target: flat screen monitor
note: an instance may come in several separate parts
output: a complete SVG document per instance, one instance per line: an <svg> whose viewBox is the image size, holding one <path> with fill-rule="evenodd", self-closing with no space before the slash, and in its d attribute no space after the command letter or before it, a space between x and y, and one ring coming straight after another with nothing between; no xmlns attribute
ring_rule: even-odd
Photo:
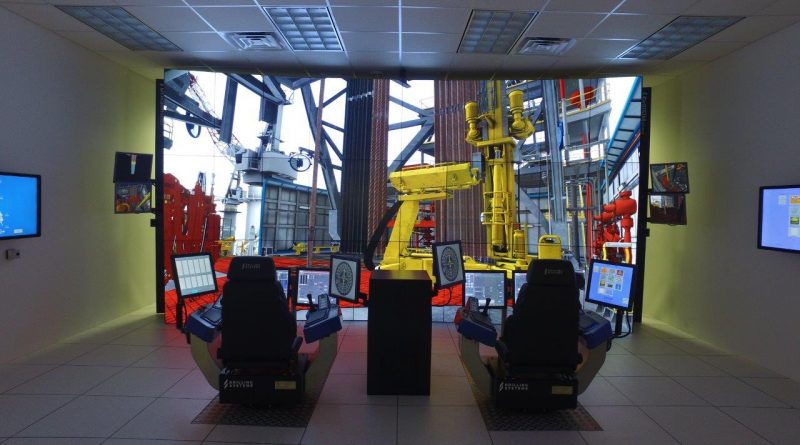
<svg viewBox="0 0 800 445"><path fill-rule="evenodd" d="M649 194L649 214L648 222L656 224L683 225L687 225L685 194Z"/></svg>
<svg viewBox="0 0 800 445"><path fill-rule="evenodd" d="M289 269L277 268L276 270L277 280L281 285L284 292L284 296L288 297L289 293L288 285L289 281Z"/></svg>
<svg viewBox="0 0 800 445"><path fill-rule="evenodd" d="M505 305L505 272L501 271L465 271L464 300L470 297L476 297L479 305L484 306L488 297L490 300L489 307L501 307Z"/></svg>
<svg viewBox="0 0 800 445"><path fill-rule="evenodd" d="M676 162L674 163L650 164L650 170L652 189L656 193L689 193L689 188L688 165L686 162Z"/></svg>
<svg viewBox="0 0 800 445"><path fill-rule="evenodd" d="M449 242L435 243L432 244L433 261L433 270L437 289L447 288L462 284L464 280L463 259L460 241L447 241Z"/></svg>
<svg viewBox="0 0 800 445"><path fill-rule="evenodd" d="M206 252L189 254L173 255L172 260L176 291L181 298L188 298L217 292L218 288L211 254Z"/></svg>
<svg viewBox="0 0 800 445"><path fill-rule="evenodd" d="M527 272L514 272L513 281L514 279L514 292L513 299L516 303L520 291L522 287L527 281Z"/></svg>
<svg viewBox="0 0 800 445"><path fill-rule="evenodd" d="M132 183L123 183L119 182L114 184L115 188L115 203L114 212L118 214L127 214L150 213L152 210L152 185L150 182Z"/></svg>
<svg viewBox="0 0 800 445"><path fill-rule="evenodd" d="M313 269L300 269L298 272L297 297L296 302L299 304L308 305L317 300L317 297L322 294L328 294L329 290L330 273L329 270ZM309 295L313 298L309 301Z"/></svg>
<svg viewBox="0 0 800 445"><path fill-rule="evenodd" d="M586 301L622 310L630 310L631 306L634 281L635 266L630 264L615 263L599 260L593 260L589 271L588 286L586 290Z"/></svg>
<svg viewBox="0 0 800 445"><path fill-rule="evenodd" d="M361 267L359 258L340 255L331 255L329 285L331 296L349 301L354 303L358 301L360 285L360 275Z"/></svg>
<svg viewBox="0 0 800 445"><path fill-rule="evenodd" d="M122 152L117 152L115 158L113 182L146 182L150 181L151 177L153 154L149 154Z"/></svg>
<svg viewBox="0 0 800 445"><path fill-rule="evenodd" d="M789 186L766 186L760 188L759 203L758 248L763 249L800 253L800 185L793 185Z"/></svg>
<svg viewBox="0 0 800 445"><path fill-rule="evenodd" d="M37 237L41 235L41 176L35 175L0 172L0 239L24 238L29 237Z"/></svg>

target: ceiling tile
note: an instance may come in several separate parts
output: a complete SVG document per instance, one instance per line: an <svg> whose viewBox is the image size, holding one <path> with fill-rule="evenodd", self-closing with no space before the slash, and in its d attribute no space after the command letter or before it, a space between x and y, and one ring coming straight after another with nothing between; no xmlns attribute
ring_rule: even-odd
<svg viewBox="0 0 800 445"><path fill-rule="evenodd" d="M800 1L794 0L780 0L757 12L758 15L800 15Z"/></svg>
<svg viewBox="0 0 800 445"><path fill-rule="evenodd" d="M461 34L442 34L420 33L402 33L402 46L403 52L427 52L454 53L457 51L461 38Z"/></svg>
<svg viewBox="0 0 800 445"><path fill-rule="evenodd" d="M729 15L751 15L757 11L763 9L775 0L700 0L685 11L685 15L716 15L720 16Z"/></svg>
<svg viewBox="0 0 800 445"><path fill-rule="evenodd" d="M682 14L688 7L697 2L697 0L627 0L614 12L619 13L631 13L654 14Z"/></svg>
<svg viewBox="0 0 800 445"><path fill-rule="evenodd" d="M498 70L502 67L504 60L507 56L503 55L487 54L474 54L456 53L453 58L450 65L449 71L475 71L479 70L485 72L494 72Z"/></svg>
<svg viewBox="0 0 800 445"><path fill-rule="evenodd" d="M619 4L625 0L593 0L589 1L585 0L551 0L546 7L546 11L560 11L583 12L611 12Z"/></svg>
<svg viewBox="0 0 800 445"><path fill-rule="evenodd" d="M125 51L127 48L102 34L95 31L59 31L58 34L92 51Z"/></svg>
<svg viewBox="0 0 800 445"><path fill-rule="evenodd" d="M71 0L67 1L59 0L47 0L46 3L57 5L66 5L64 4L73 5L77 5L100 6L105 6L114 2L111 0Z"/></svg>
<svg viewBox="0 0 800 445"><path fill-rule="evenodd" d="M367 32L340 32L344 45L346 51L398 51L399 47L399 33Z"/></svg>
<svg viewBox="0 0 800 445"><path fill-rule="evenodd" d="M613 59L597 58L588 58L580 57L576 58L572 57L559 57L552 66L553 69L563 70L566 69L573 69L585 72L594 72L599 70L608 64Z"/></svg>
<svg viewBox="0 0 800 445"><path fill-rule="evenodd" d="M254 6L254 2L251 0L185 0L191 6ZM119 1L126 1L124 0L116 0Z"/></svg>
<svg viewBox="0 0 800 445"><path fill-rule="evenodd" d="M675 56L670 60L687 61L711 61L728 54L746 45L746 42L717 42L708 40L698 44Z"/></svg>
<svg viewBox="0 0 800 445"><path fill-rule="evenodd" d="M399 53L395 52L348 52L348 58L352 67L356 70L363 71L367 71L380 69L384 69L390 67L398 68L399 60Z"/></svg>
<svg viewBox="0 0 800 445"><path fill-rule="evenodd" d="M559 58L552 56L522 55L511 55L505 57L500 68L495 71L500 72L526 70L544 70L553 66Z"/></svg>
<svg viewBox="0 0 800 445"><path fill-rule="evenodd" d="M548 12L543 12L537 16L525 36L571 38L578 38L583 37L607 16L607 14L590 13Z"/></svg>
<svg viewBox="0 0 800 445"><path fill-rule="evenodd" d="M48 29L58 31L94 31L94 30L71 16L50 5L12 3L8 4L3 4L3 6L16 14Z"/></svg>
<svg viewBox="0 0 800 445"><path fill-rule="evenodd" d="M653 70L665 61L660 60L650 60L628 59L612 59L597 72L609 73L613 73L616 75L639 75L653 72Z"/></svg>
<svg viewBox="0 0 800 445"><path fill-rule="evenodd" d="M330 0L330 5L333 6L391 6L398 7L400 2L399 0Z"/></svg>
<svg viewBox="0 0 800 445"><path fill-rule="evenodd" d="M340 31L384 32L398 32L398 8L392 7L333 7L331 9L334 21Z"/></svg>
<svg viewBox="0 0 800 445"><path fill-rule="evenodd" d="M294 54L298 61L303 65L310 67L350 67L350 63L347 55L343 52L329 52L307 51L299 51Z"/></svg>
<svg viewBox="0 0 800 445"><path fill-rule="evenodd" d="M401 66L405 68L419 68L440 69L443 74L446 69L450 64L454 54L440 53L408 52L403 52L401 60Z"/></svg>
<svg viewBox="0 0 800 445"><path fill-rule="evenodd" d="M611 14L592 32L587 36L593 38L620 39L643 39L651 35L676 18L674 15L650 15L628 14Z"/></svg>
<svg viewBox="0 0 800 445"><path fill-rule="evenodd" d="M255 0L260 4L264 6L299 6L303 7L312 6L327 6L327 0Z"/></svg>
<svg viewBox="0 0 800 445"><path fill-rule="evenodd" d="M270 66L279 66L283 67L292 66L298 67L300 64L295 54L288 51L246 51L246 56L256 68L268 71Z"/></svg>
<svg viewBox="0 0 800 445"><path fill-rule="evenodd" d="M403 32L429 32L450 33L462 35L468 22L471 10L460 8L430 8L404 7L402 10L402 21Z"/></svg>
<svg viewBox="0 0 800 445"><path fill-rule="evenodd" d="M248 65L250 62L247 51L232 50L230 51L199 51L187 52L186 56L196 60L205 64L223 63L244 66Z"/></svg>
<svg viewBox="0 0 800 445"><path fill-rule="evenodd" d="M229 51L234 48L215 32L201 32L197 33L187 32L165 32L163 35L183 50L188 52L195 51Z"/></svg>
<svg viewBox="0 0 800 445"><path fill-rule="evenodd" d="M578 39L575 45L563 55L570 57L614 58L616 58L628 49L638 43L638 40L616 40L594 39Z"/></svg>
<svg viewBox="0 0 800 445"><path fill-rule="evenodd" d="M181 0L114 0L114 3L120 6L185 6L185 3Z"/></svg>
<svg viewBox="0 0 800 445"><path fill-rule="evenodd" d="M750 42L758 40L768 35L778 31L800 20L800 16L754 16L747 17L732 26L709 38L709 41L743 41Z"/></svg>
<svg viewBox="0 0 800 445"><path fill-rule="evenodd" d="M189 7L128 7L127 10L142 21L155 30L161 32L195 32L212 31L204 21Z"/></svg>
<svg viewBox="0 0 800 445"><path fill-rule="evenodd" d="M254 6L247 7L198 7L194 9L209 22L212 27L218 31L222 32L235 31L275 31L274 27L261 8Z"/></svg>
<svg viewBox="0 0 800 445"><path fill-rule="evenodd" d="M508 10L528 10L539 11L548 0L528 0L524 1L516 0L492 0L489 2L482 0L437 0L434 2L430 0L403 0L403 6L435 7L450 8L479 9Z"/></svg>

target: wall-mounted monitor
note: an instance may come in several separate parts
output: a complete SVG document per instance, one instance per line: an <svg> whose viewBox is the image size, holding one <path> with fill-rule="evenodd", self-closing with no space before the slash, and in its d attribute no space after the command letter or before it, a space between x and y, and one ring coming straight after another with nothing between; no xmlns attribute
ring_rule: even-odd
<svg viewBox="0 0 800 445"><path fill-rule="evenodd" d="M289 269L281 268L276 268L276 277L278 282L281 286L284 292L284 296L288 297L289 293Z"/></svg>
<svg viewBox="0 0 800 445"><path fill-rule="evenodd" d="M149 182L151 178L153 155L149 154L122 152L117 152L115 155L113 182Z"/></svg>
<svg viewBox="0 0 800 445"><path fill-rule="evenodd" d="M800 253L800 185L789 185L785 186L766 186L760 188L759 195L758 248L763 249Z"/></svg>
<svg viewBox="0 0 800 445"><path fill-rule="evenodd" d="M308 305L317 300L320 295L329 293L329 288L330 274L329 270L305 268L301 268L298 272L297 295L296 300L297 304Z"/></svg>
<svg viewBox="0 0 800 445"><path fill-rule="evenodd" d="M635 266L630 264L616 263L599 260L593 260L590 267L587 289L585 295L585 300L589 302L623 310L630 310L632 302Z"/></svg>
<svg viewBox="0 0 800 445"><path fill-rule="evenodd" d="M218 288L217 285L216 274L213 268L213 262L211 254L207 252L175 255L172 256L172 262L175 279L175 284L177 295L183 299L217 292Z"/></svg>
<svg viewBox="0 0 800 445"><path fill-rule="evenodd" d="M35 175L0 172L0 240L5 239L36 237L41 236L41 176Z"/></svg>
<svg viewBox="0 0 800 445"><path fill-rule="evenodd" d="M513 299L516 303L520 291L522 287L527 281L527 272L514 272L513 276L514 286L514 290Z"/></svg>
<svg viewBox="0 0 800 445"><path fill-rule="evenodd" d="M464 283L463 259L461 245L460 241L447 241L449 242L435 243L432 244L433 259L433 268L437 289L449 288Z"/></svg>
<svg viewBox="0 0 800 445"><path fill-rule="evenodd" d="M330 263L330 277L329 288L331 296L346 300L354 303L358 301L360 282L360 261L358 258L340 255L332 255Z"/></svg>
<svg viewBox="0 0 800 445"><path fill-rule="evenodd" d="M650 164L650 170L652 189L654 193L689 193L689 187L688 164L685 162L676 162L674 163Z"/></svg>
<svg viewBox="0 0 800 445"><path fill-rule="evenodd" d="M505 278L506 276L504 271L465 271L464 296L464 302L470 297L475 297L480 306L485 306L487 297L489 300L489 307L501 307L505 305Z"/></svg>
<svg viewBox="0 0 800 445"><path fill-rule="evenodd" d="M149 181L139 183L115 183L115 197L114 212L118 214L127 214L150 213L152 210L152 185Z"/></svg>
<svg viewBox="0 0 800 445"><path fill-rule="evenodd" d="M687 225L686 206L686 199L684 194L654 194L649 194L649 215L648 222L654 224Z"/></svg>

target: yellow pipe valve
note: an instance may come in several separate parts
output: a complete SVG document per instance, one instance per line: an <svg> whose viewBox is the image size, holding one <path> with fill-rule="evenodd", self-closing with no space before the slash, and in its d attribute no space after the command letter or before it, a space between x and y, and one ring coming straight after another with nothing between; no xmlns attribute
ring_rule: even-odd
<svg viewBox="0 0 800 445"><path fill-rule="evenodd" d="M529 119L525 119L522 114L523 108L523 92L520 90L515 90L508 93L510 111L513 117L513 121L510 127L510 132L513 137L519 140L525 139L532 134L534 129L532 124Z"/></svg>
<svg viewBox="0 0 800 445"><path fill-rule="evenodd" d="M465 117L468 128L467 134L465 140L468 142L475 142L480 141L481 135L477 123L479 118L478 115L478 105L475 101L470 101L465 104Z"/></svg>

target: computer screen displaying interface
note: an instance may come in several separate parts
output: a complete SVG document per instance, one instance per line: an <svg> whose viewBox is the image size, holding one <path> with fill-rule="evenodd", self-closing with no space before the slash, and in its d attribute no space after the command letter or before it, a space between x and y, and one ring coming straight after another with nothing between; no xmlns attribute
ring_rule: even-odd
<svg viewBox="0 0 800 445"><path fill-rule="evenodd" d="M216 275L213 269L211 255L207 253L200 253L196 254L178 255L173 256L173 269L176 279L176 289L180 296L186 298L216 292L217 290Z"/></svg>
<svg viewBox="0 0 800 445"><path fill-rule="evenodd" d="M586 301L607 306L618 309L629 310L631 305L631 298L633 290L633 281L635 269L635 265L614 263L598 260L594 260L591 265L588 286L586 293Z"/></svg>
<svg viewBox="0 0 800 445"><path fill-rule="evenodd" d="M28 175L5 173L0 173L0 239L32 237L40 236L40 177L35 175Z"/></svg>
<svg viewBox="0 0 800 445"><path fill-rule="evenodd" d="M464 300L470 297L477 298L479 306L483 307L486 303L486 299L490 298L489 307L503 306L505 298L505 272L501 271L465 271Z"/></svg>
<svg viewBox="0 0 800 445"><path fill-rule="evenodd" d="M357 302L359 297L360 277L360 261L358 258L340 255L332 255L330 265L331 272L329 287L331 296L351 302Z"/></svg>
<svg viewBox="0 0 800 445"><path fill-rule="evenodd" d="M277 276L277 280L281 285L284 291L284 295L288 297L289 269L282 269L278 268L276 271Z"/></svg>
<svg viewBox="0 0 800 445"><path fill-rule="evenodd" d="M800 252L800 185L793 186L761 187L760 192L760 203L758 247L764 249L778 250L794 252Z"/></svg>
<svg viewBox="0 0 800 445"><path fill-rule="evenodd" d="M311 295L312 301L316 302L319 295L324 294L328 294L329 287L330 273L328 270L320 270L300 269L298 273L297 300L297 304L310 304L308 296Z"/></svg>
<svg viewBox="0 0 800 445"><path fill-rule="evenodd" d="M527 281L527 272L514 272L514 293L513 298L516 303L521 288Z"/></svg>

